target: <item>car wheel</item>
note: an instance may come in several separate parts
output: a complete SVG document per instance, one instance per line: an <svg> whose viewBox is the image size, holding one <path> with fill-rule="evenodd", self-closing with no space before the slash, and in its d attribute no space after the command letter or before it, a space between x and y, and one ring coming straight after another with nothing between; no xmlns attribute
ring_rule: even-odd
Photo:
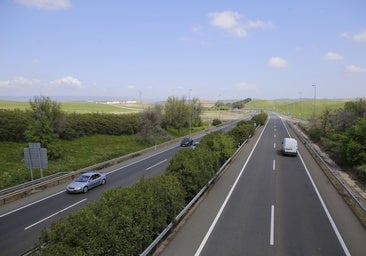
<svg viewBox="0 0 366 256"><path fill-rule="evenodd" d="M106 180L104 178L101 183L103 186L106 182Z"/></svg>
<svg viewBox="0 0 366 256"><path fill-rule="evenodd" d="M88 191L88 187L86 185L83 189L83 193L86 193Z"/></svg>

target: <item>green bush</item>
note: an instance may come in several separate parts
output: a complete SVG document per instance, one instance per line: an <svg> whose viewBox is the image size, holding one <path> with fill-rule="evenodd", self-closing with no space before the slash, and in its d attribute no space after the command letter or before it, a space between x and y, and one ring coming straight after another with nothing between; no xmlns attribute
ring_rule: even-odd
<svg viewBox="0 0 366 256"><path fill-rule="evenodd" d="M268 115L268 114L262 111L261 112L261 113L254 116L253 115L252 121L253 119L256 123L256 125L264 125L267 119Z"/></svg>
<svg viewBox="0 0 366 256"><path fill-rule="evenodd" d="M240 121L237 126L229 132L229 135L233 138L234 142L234 146L241 145L245 140L249 138L249 136L253 135L255 130L254 121Z"/></svg>
<svg viewBox="0 0 366 256"><path fill-rule="evenodd" d="M212 125L215 126L219 125L223 122L219 119L216 118L212 120Z"/></svg>
<svg viewBox="0 0 366 256"><path fill-rule="evenodd" d="M8 110L0 109L0 141L22 142L26 140L24 134L29 124L31 119L31 113L18 110Z"/></svg>
<svg viewBox="0 0 366 256"><path fill-rule="evenodd" d="M174 218L184 205L184 190L176 177L169 175L163 175L146 180L142 180L130 188L117 188L109 190L104 193L99 201L89 204L78 212L70 214L67 218L56 221L52 223L50 229L44 229L39 240L39 244L48 244L39 254L42 255L137 255L143 251L152 241Z"/></svg>

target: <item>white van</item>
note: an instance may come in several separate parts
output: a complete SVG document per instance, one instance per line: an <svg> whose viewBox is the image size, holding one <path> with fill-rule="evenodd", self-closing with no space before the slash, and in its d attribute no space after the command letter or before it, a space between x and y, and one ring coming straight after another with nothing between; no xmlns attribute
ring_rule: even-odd
<svg viewBox="0 0 366 256"><path fill-rule="evenodd" d="M282 144L282 151L283 155L297 155L297 151L298 147L297 142L295 139L291 138L284 138Z"/></svg>

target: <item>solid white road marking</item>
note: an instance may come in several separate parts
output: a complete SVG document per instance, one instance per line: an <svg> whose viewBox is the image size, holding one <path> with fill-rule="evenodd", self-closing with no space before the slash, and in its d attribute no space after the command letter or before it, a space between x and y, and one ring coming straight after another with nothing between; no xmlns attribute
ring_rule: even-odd
<svg viewBox="0 0 366 256"><path fill-rule="evenodd" d="M25 230L26 230L41 223L42 222L46 221L48 219L54 217L54 216L63 212L83 202L87 200L86 198L69 206L49 216L29 226L24 229Z"/></svg>
<svg viewBox="0 0 366 256"><path fill-rule="evenodd" d="M53 197L62 193L65 193L65 190L63 190L61 191L56 193L39 200L38 200L34 202L21 207L13 210L2 215L0 215L0 219L1 218L8 215L16 212L23 209L35 204L36 204L43 201Z"/></svg>
<svg viewBox="0 0 366 256"><path fill-rule="evenodd" d="M149 170L167 161L167 159L165 159L159 162L154 165L147 168L145 169L148 170Z"/></svg>
<svg viewBox="0 0 366 256"><path fill-rule="evenodd" d="M307 168L303 159L301 156L300 152L298 152L298 156L299 156L305 169L308 176L312 184L314 189L323 208L334 231L337 237L339 242L343 249L344 253L348 256L350 256L351 255L340 233L338 229L325 204L319 192L315 183L312 178L310 173Z"/></svg>
<svg viewBox="0 0 366 256"><path fill-rule="evenodd" d="M223 211L235 188L247 165L263 133L266 128L269 121L270 117L269 117L266 124L261 133L250 154L240 172L229 192L223 203L210 227L202 241L200 245L195 254L195 256L199 256L203 249L215 226L219 219Z"/></svg>
<svg viewBox="0 0 366 256"><path fill-rule="evenodd" d="M271 208L271 219L270 234L270 245L274 245L274 205L272 205Z"/></svg>
<svg viewBox="0 0 366 256"><path fill-rule="evenodd" d="M334 231L338 239L338 240L342 247L344 252L347 256L351 255L339 231L336 225L327 208L311 176L309 171L308 170L302 157L301 156L300 152L298 152L298 156L300 157L302 163L311 182L315 191L322 206ZM281 117L281 119L282 123L286 130L289 136L291 137L291 136L284 122Z"/></svg>

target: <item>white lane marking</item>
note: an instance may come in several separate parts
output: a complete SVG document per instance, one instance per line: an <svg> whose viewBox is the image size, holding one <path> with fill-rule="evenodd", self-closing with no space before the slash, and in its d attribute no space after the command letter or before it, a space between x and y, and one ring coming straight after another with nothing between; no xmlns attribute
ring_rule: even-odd
<svg viewBox="0 0 366 256"><path fill-rule="evenodd" d="M41 223L42 222L43 222L50 218L54 217L54 216L63 212L83 202L87 200L86 198L69 206L49 216L25 228L24 230L26 230Z"/></svg>
<svg viewBox="0 0 366 256"><path fill-rule="evenodd" d="M308 176L312 184L320 202L324 210L333 229L341 245L344 252L347 256L351 255L339 231L327 208L315 184L308 170L302 157L301 156L300 152L298 152L298 156L299 156L305 169ZM291 136L284 122L281 117L281 119L282 123L286 130L289 136L291 137Z"/></svg>
<svg viewBox="0 0 366 256"><path fill-rule="evenodd" d="M159 162L154 165L153 165L149 167L145 169L148 170L149 170L167 161L167 159L165 159Z"/></svg>
<svg viewBox="0 0 366 256"><path fill-rule="evenodd" d="M61 191L56 193L39 200L38 200L34 202L21 207L6 213L2 215L0 215L0 218L4 217L8 215L16 212L23 209L38 203L53 197L62 193L65 193L65 190L63 190Z"/></svg>
<svg viewBox="0 0 366 256"><path fill-rule="evenodd" d="M273 171L275 171L275 160L273 160Z"/></svg>
<svg viewBox="0 0 366 256"><path fill-rule="evenodd" d="M125 168L133 165L148 159L150 158L158 155L173 149L174 148L178 147L179 146L174 146L165 150L154 154L150 156L148 156L139 160L129 164L122 167L120 167L105 174L107 174L108 175L121 170Z"/></svg>
<svg viewBox="0 0 366 256"><path fill-rule="evenodd" d="M308 176L311 182L321 204L324 210L333 229L338 239L345 254L345 255L349 256L351 255L340 233L338 229L325 204L318 190L316 185L313 180L310 173L307 168L303 159L301 156L300 152L298 152L298 156L299 156L305 169Z"/></svg>
<svg viewBox="0 0 366 256"><path fill-rule="evenodd" d="M274 138L276 138L276 134L274 134Z"/></svg>
<svg viewBox="0 0 366 256"><path fill-rule="evenodd" d="M195 256L199 256L203 249L215 226L217 223L227 203L231 196L231 195L244 171L259 141L263 133L266 128L269 121L270 117L269 117L265 126L260 135L251 152L234 183L229 192L217 214L208 231L202 241L200 245L195 254Z"/></svg>
<svg viewBox="0 0 366 256"><path fill-rule="evenodd" d="M276 148L276 143L274 143L274 148Z"/></svg>
<svg viewBox="0 0 366 256"><path fill-rule="evenodd" d="M274 205L272 205L271 208L271 219L270 234L270 245L274 245Z"/></svg>

